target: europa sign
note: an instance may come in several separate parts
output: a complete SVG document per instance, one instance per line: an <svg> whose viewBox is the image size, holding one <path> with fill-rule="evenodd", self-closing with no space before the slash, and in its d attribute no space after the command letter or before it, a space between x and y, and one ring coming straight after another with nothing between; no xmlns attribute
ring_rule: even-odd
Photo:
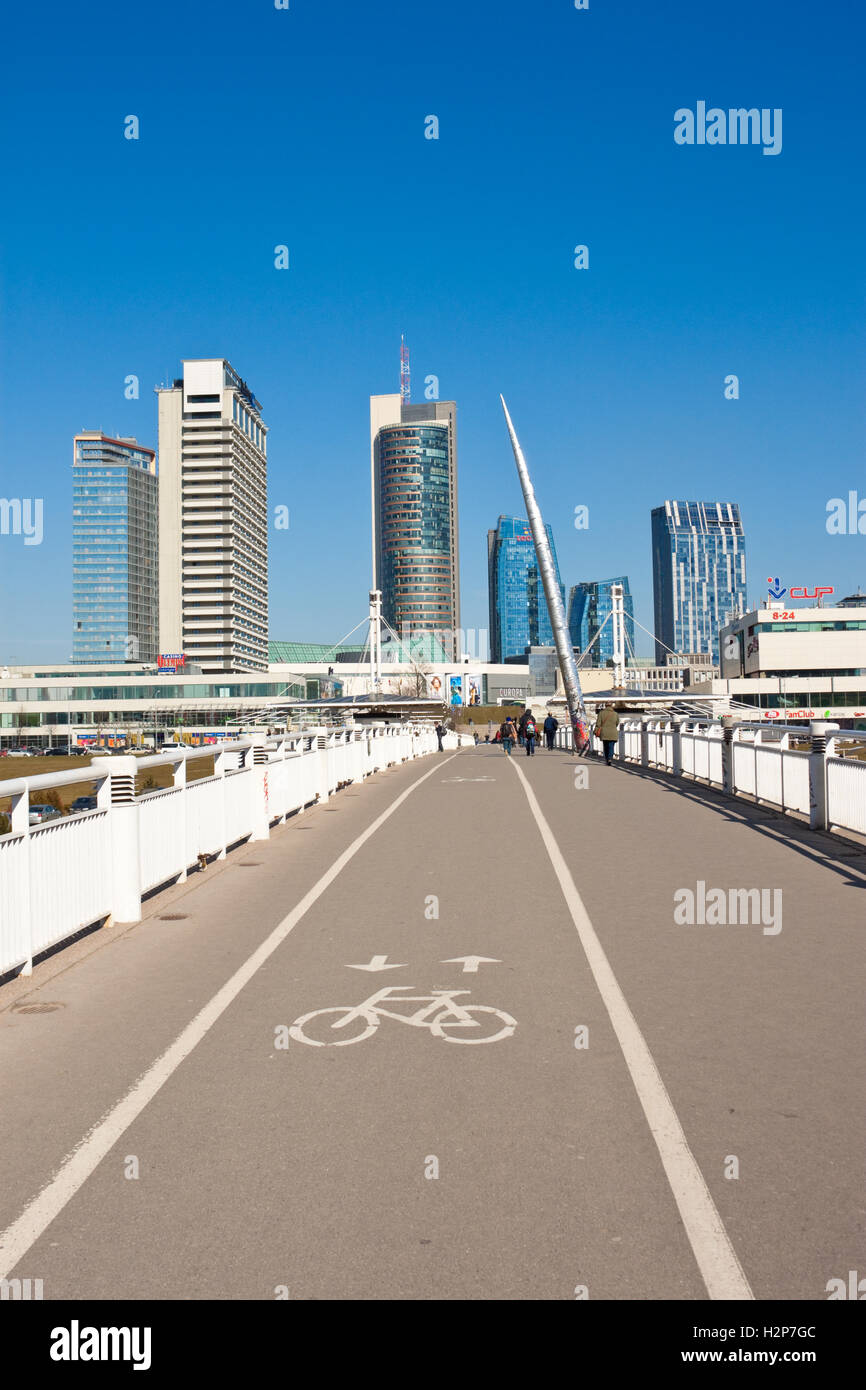
<svg viewBox="0 0 866 1390"><path fill-rule="evenodd" d="M834 591L834 586L817 586L811 591L805 586L793 586L789 589L784 586L780 586L779 577L767 579L769 596L776 601L782 600L787 593L791 600L806 600L819 599L826 595L832 595Z"/></svg>
<svg viewBox="0 0 866 1390"><path fill-rule="evenodd" d="M177 670L185 665L185 653L164 653L157 656L157 665L158 669L162 669Z"/></svg>

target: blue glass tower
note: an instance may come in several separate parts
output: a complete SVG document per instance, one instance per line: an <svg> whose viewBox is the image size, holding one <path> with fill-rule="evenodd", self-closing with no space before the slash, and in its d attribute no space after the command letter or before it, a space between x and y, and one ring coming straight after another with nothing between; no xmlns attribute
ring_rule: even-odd
<svg viewBox="0 0 866 1390"><path fill-rule="evenodd" d="M614 654L612 621L605 622L612 610L611 586L618 583L623 589L623 600L626 660L634 651L634 608L627 575L596 581L583 581L569 589L568 624L572 644L587 654L580 666L605 667ZM592 641L600 631L599 640Z"/></svg>
<svg viewBox="0 0 866 1390"><path fill-rule="evenodd" d="M158 487L155 452L130 439L115 439L98 432L83 432L74 439L73 482L73 657L74 663L155 662L157 655L158 578Z"/></svg>
<svg viewBox="0 0 866 1390"><path fill-rule="evenodd" d="M527 519L500 516L496 528L488 531L489 633L491 662L501 662L509 657L522 655L528 646L553 645L553 636L534 546ZM558 583L564 597L551 527L546 525Z"/></svg>
<svg viewBox="0 0 866 1390"><path fill-rule="evenodd" d="M652 511L652 539L656 664L665 664L668 648L679 653L708 653L719 664L719 628L746 611L746 567L744 534L738 504L726 502L694 502L669 500Z"/></svg>

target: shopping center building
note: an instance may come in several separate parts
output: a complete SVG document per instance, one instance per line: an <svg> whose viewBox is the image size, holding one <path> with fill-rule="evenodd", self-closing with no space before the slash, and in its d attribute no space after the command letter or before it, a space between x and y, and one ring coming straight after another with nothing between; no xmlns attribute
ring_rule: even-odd
<svg viewBox="0 0 866 1390"><path fill-rule="evenodd" d="M828 718L846 727L861 726L866 718L866 607L854 597L831 607L761 607L738 617L722 628L720 635L720 677L702 687L711 694L731 696L738 704L755 707L756 718L797 722Z"/></svg>
<svg viewBox="0 0 866 1390"><path fill-rule="evenodd" d="M179 737L194 744L237 735L239 728L267 725L318 723L347 717L343 704L329 711L328 703L371 694L371 667L361 652L309 644L271 643L276 655L292 659L271 661L267 675L250 672L208 676L190 669L159 671L152 666L127 664L120 668L55 664L0 667L0 748L78 743L114 747L166 742ZM472 663L460 668L452 662L393 661L383 666L378 696L383 702L417 699L447 703L451 708L526 699L540 694L527 666L494 666Z"/></svg>

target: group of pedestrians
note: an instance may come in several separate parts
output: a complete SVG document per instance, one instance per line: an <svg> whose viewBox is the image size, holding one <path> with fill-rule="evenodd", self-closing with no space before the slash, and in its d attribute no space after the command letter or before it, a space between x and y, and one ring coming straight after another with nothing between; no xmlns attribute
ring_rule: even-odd
<svg viewBox="0 0 866 1390"><path fill-rule="evenodd" d="M525 748L526 756L533 756L539 739L539 727L530 709L526 706L517 724L510 715L500 727L498 738L504 748L506 755L510 756L515 743ZM559 725L554 716L548 714L542 726L547 748L552 751L554 745L554 738Z"/></svg>
<svg viewBox="0 0 866 1390"><path fill-rule="evenodd" d="M495 741L500 742L507 756L511 756L515 744L524 747L527 756L533 756L540 737L539 727L529 707L525 707L517 723L511 715L505 719L497 733ZM605 763L611 767L618 738L619 714L613 704L602 704L598 708L593 732L603 745ZM573 730L574 747L579 755L588 756L591 748L587 725L576 718ZM548 750L553 750L559 721L549 712L541 727ZM447 731L440 721L435 726L439 750L443 752L443 740ZM475 743L479 742L478 732L473 728Z"/></svg>
<svg viewBox="0 0 866 1390"><path fill-rule="evenodd" d="M497 738L509 757L516 743L524 747L528 756L533 756L540 736L538 724L527 706L517 723L509 716L501 725ZM602 742L605 764L611 767L618 739L619 714L613 704L603 704L598 707L593 733ZM591 750L591 742L588 735L588 726L578 720L574 729L574 746L579 755L588 755ZM559 723L550 712L543 722L542 729L548 750L553 750Z"/></svg>

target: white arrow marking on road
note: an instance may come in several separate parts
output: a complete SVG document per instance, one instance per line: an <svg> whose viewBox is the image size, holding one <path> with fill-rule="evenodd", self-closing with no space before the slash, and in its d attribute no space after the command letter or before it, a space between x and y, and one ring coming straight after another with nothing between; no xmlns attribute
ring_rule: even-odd
<svg viewBox="0 0 866 1390"><path fill-rule="evenodd" d="M479 956L469 956L460 958L453 958L439 963L464 963L463 973L478 973L478 968L480 963L503 963L495 958L487 958Z"/></svg>
<svg viewBox="0 0 866 1390"><path fill-rule="evenodd" d="M395 963L387 963L387 955L374 955L368 964L351 964L346 967L351 968L358 969L370 972L374 972L396 968L405 968L405 964Z"/></svg>
<svg viewBox="0 0 866 1390"><path fill-rule="evenodd" d="M456 778L442 779L443 783L455 783L478 782L494 782L496 778L486 777L473 778L463 777L454 777Z"/></svg>

